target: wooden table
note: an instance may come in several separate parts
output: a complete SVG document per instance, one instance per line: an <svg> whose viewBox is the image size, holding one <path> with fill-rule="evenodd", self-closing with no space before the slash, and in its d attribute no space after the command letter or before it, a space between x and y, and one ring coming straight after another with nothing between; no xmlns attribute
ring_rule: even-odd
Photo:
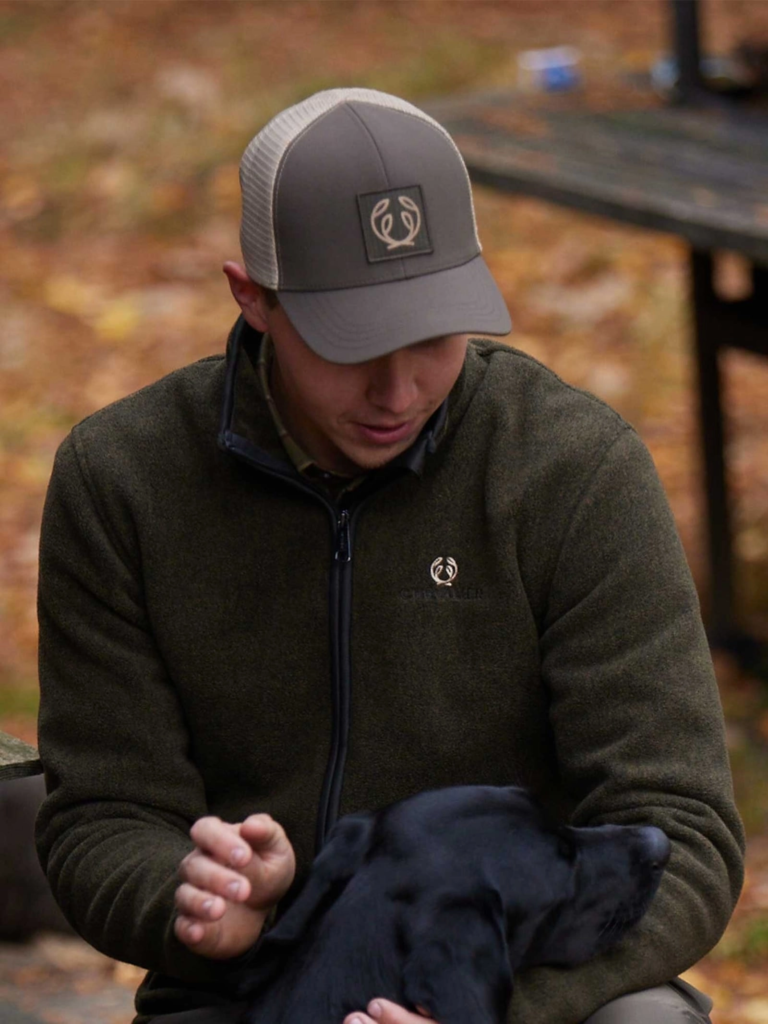
<svg viewBox="0 0 768 1024"><path fill-rule="evenodd" d="M612 102L609 87L591 103L577 94L526 96L509 91L465 96L429 104L428 111L450 131L465 159L473 181L518 194L536 197L579 210L679 236L689 243L700 410L700 429L705 471L710 587L708 629L712 644L737 647L745 640L734 609L733 563L718 355L721 348L737 347L768 356L768 126L768 114L719 100L701 107L670 107L636 90ZM752 260L753 294L746 300L728 302L716 295L712 281L714 250L735 250Z"/></svg>
<svg viewBox="0 0 768 1024"><path fill-rule="evenodd" d="M36 748L25 742L4 732L0 732L0 781L25 777L42 773L43 769Z"/></svg>

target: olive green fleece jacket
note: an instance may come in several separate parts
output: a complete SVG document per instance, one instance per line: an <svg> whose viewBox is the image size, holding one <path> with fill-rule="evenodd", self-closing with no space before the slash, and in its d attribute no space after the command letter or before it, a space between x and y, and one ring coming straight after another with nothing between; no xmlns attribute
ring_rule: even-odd
<svg viewBox="0 0 768 1024"><path fill-rule="evenodd" d="M633 429L595 397L569 386L532 358L501 344L473 340L458 382L411 452L349 495L344 514L286 461L253 366L260 338L239 319L224 358L203 359L92 415L74 429L58 452L44 513L40 571L40 748L50 792L37 823L40 856L57 899L76 929L104 953L150 969L136 1003L141 1016L214 1001L228 968L187 951L172 935L173 896L191 822L209 812L231 821L265 810L284 825L298 855L298 885L334 815L381 806L425 788L465 783L528 785L552 811L578 825L650 822L671 837L674 855L647 916L614 951L576 969L537 968L519 974L509 1016L517 1024L577 1024L612 997L670 979L712 948L729 918L742 884L743 834L733 799L720 706L696 596L672 518L649 454Z"/></svg>

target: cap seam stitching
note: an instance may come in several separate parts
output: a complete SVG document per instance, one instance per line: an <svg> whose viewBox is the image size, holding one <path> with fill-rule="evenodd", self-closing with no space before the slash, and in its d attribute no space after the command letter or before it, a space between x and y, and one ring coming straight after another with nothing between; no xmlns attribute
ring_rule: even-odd
<svg viewBox="0 0 768 1024"><path fill-rule="evenodd" d="M289 153L304 134L335 110L344 105L345 101L342 100L316 117L299 132L294 137L286 147L280 161L274 183L272 205L272 227L275 240L275 251L278 275L277 280L277 291L283 276L282 269L281 245L276 222L276 201L280 183L285 167Z"/></svg>
<svg viewBox="0 0 768 1024"><path fill-rule="evenodd" d="M391 189L390 177L380 149L373 134L366 124L361 116L352 108L351 103L347 102L346 106L349 112L360 124L372 143L387 183L387 190ZM374 190L377 191L384 191L382 190Z"/></svg>
<svg viewBox="0 0 768 1024"><path fill-rule="evenodd" d="M369 138L373 146L380 164L387 187L386 191L392 191L391 179L384 158L376 140L372 132L361 116L352 106L352 101L345 104L351 115L355 117ZM406 279L407 275L405 268L404 261L401 257L398 262L400 274ZM367 254L368 250L366 244L365 248ZM372 106L378 106L375 104L368 104ZM359 206L358 208L358 215L360 216ZM369 264L372 262L368 260Z"/></svg>

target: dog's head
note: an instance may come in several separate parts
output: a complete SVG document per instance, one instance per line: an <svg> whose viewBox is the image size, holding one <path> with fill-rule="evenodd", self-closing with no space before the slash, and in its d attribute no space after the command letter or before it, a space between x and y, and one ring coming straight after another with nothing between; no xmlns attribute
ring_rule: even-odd
<svg viewBox="0 0 768 1024"><path fill-rule="evenodd" d="M379 818L372 832L373 847L411 863L409 889L425 893L411 915L412 951L406 966L407 991L411 1003L425 1007L444 1024L472 1009L472 1020L484 1000L487 1019L501 1019L511 993L511 975L520 968L543 964L569 966L581 963L610 948L642 917L656 891L670 854L670 842L661 830L647 826L562 827L550 821L527 792L516 787L459 787L422 794L392 807ZM453 991L450 1011L445 1010L444 992ZM466 985L469 978L477 979L473 991ZM464 1008L457 1014L452 1011L460 1000Z"/></svg>
<svg viewBox="0 0 768 1024"><path fill-rule="evenodd" d="M371 901L364 912L396 919L398 970L403 982L402 997L411 1007L421 1006L442 1024L464 1024L468 1018L480 1024L503 1020L512 989L512 973L519 968L540 964L571 965L581 963L616 942L644 913L657 887L671 847L661 830L649 827L569 828L550 823L526 791L513 787L467 786L424 792L376 813L341 818L314 864L307 883L291 907L264 941L265 963L306 938L315 923L343 894L364 889Z"/></svg>
<svg viewBox="0 0 768 1024"><path fill-rule="evenodd" d="M644 915L657 889L671 850L669 840L660 829L650 826L626 826L604 825L585 828L562 828L558 830L561 854L572 862L571 895L544 919L529 944L521 962L525 966L544 964L569 966L579 964L610 948Z"/></svg>

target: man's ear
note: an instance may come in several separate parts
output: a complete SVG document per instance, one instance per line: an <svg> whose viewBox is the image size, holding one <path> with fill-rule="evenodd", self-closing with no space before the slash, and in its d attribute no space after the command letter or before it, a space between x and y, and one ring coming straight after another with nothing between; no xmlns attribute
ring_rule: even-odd
<svg viewBox="0 0 768 1024"><path fill-rule="evenodd" d="M268 330L267 312L268 308L263 289L260 285L249 278L244 268L239 264L233 261L226 261L222 268L228 280L231 291L247 322L258 331L262 333Z"/></svg>

